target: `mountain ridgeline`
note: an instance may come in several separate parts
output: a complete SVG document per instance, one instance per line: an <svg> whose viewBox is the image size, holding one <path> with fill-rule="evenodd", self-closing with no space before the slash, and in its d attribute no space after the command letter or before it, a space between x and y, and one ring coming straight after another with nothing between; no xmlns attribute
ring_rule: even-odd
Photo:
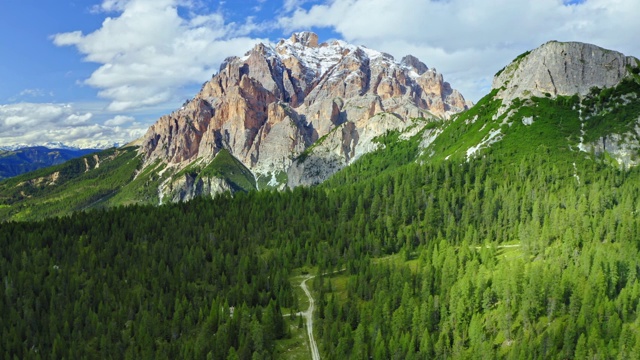
<svg viewBox="0 0 640 360"><path fill-rule="evenodd" d="M469 110L462 96L443 80L441 75L410 55L398 63L390 55L339 41L319 44L314 33L297 33L287 40L271 45L259 44L242 58L230 57L195 97L173 113L163 117L140 139L126 147L67 165L66 178L48 182L59 170L47 169L0 184L0 214L3 219L37 219L46 214L65 214L77 210L126 204L157 204L180 201L227 192L315 185L321 183L346 166L354 166L363 155L386 147L379 137L390 132L399 132L398 140L415 139L419 144L414 160L428 162L453 160L468 161L489 151L501 151L514 161L540 151L551 153L572 167L576 160L599 159L621 167L635 166L639 161L640 138L637 129L639 115L638 59L588 44L551 42L519 56L496 75L492 91ZM115 161L118 170L112 174L90 164ZM94 186L95 177L107 179L99 186ZM78 198L70 189L83 194L79 200L67 201Z"/></svg>
<svg viewBox="0 0 640 360"><path fill-rule="evenodd" d="M415 119L442 120L468 108L461 94L444 81L442 75L410 55L398 63L388 54L338 41L319 44L317 34L295 33L291 38L275 44L258 44L242 58L234 57L226 59L217 75L204 84L201 91L180 109L158 121L139 142L144 166L149 166L158 160L167 165L159 191L175 200L181 200L179 193L192 186L181 176L176 176L184 167L205 166L224 148L255 176L257 188L279 188L320 183L340 169L356 160L359 156L377 147L372 139L388 130L408 128L415 123Z"/></svg>
<svg viewBox="0 0 640 360"><path fill-rule="evenodd" d="M71 159L99 151L98 149L63 149L49 148L42 146L26 147L13 150L0 150L0 180L8 178L32 171L42 168L60 164Z"/></svg>
<svg viewBox="0 0 640 360"><path fill-rule="evenodd" d="M496 75L492 92L468 109L435 73L411 56L396 64L389 56L342 43L319 45L315 36L304 32L276 45L259 45L244 57L229 59L196 97L179 110L163 118L138 142L0 182L0 214L4 220L42 220L0 222L0 356L7 358L90 358L281 359L310 358L301 314L307 307L307 298L297 286L308 276L315 302L313 332L323 359L520 359L635 359L640 355L640 201L640 155L640 61L589 44L550 42L518 57ZM375 71L407 76L390 87L399 93L386 97ZM441 96L414 85L435 77ZM318 103L320 91L339 91ZM276 134L283 134L282 146L273 144Z"/></svg>
<svg viewBox="0 0 640 360"><path fill-rule="evenodd" d="M344 167L355 165L363 155L385 147L380 136L399 131L399 140L418 139L419 150L413 160L431 162L453 160L468 161L489 151L498 151L513 162L542 150L565 166L588 159L608 162L615 166L630 167L639 163L640 136L637 129L639 116L638 59L589 44L550 42L520 56L496 74L492 91L470 109L462 96L444 81L440 74L411 55L397 63L390 55L339 41L319 44L314 33L298 33L276 44L259 44L242 58L230 57L197 95L180 109L159 119L144 136L126 147L66 165L68 177L54 181L44 181L57 175L58 169L48 169L0 184L0 214L3 219L34 219L97 207L108 207L126 204L157 204L180 201L227 192L290 188L320 184ZM113 174L91 164L115 161ZM97 187L94 178L106 179ZM44 202L49 206L32 206Z"/></svg>

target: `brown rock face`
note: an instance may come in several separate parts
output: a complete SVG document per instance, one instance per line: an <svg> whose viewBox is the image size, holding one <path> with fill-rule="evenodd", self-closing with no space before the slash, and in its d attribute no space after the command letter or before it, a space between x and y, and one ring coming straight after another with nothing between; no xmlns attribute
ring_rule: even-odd
<svg viewBox="0 0 640 360"><path fill-rule="evenodd" d="M158 160L183 167L197 159L199 163L211 161L222 148L226 149L258 177L287 172L295 159L312 144L339 126L345 126L343 143L341 155L349 163L360 154L352 151L362 138L361 134L367 126L367 121L380 113L391 113L401 122L414 117L432 117L447 118L452 114L466 109L466 103L461 94L444 81L442 75L429 68L413 56L406 56L400 64L390 55L339 41L319 44L316 33L297 33L275 45L258 44L243 57L230 57L221 65L220 72L204 85L199 93L179 110L161 118L148 131L141 141L141 151L146 165ZM357 149L368 149L365 143ZM373 138L373 132L365 138Z"/></svg>
<svg viewBox="0 0 640 360"><path fill-rule="evenodd" d="M181 162L192 158L198 154L200 144L203 133L208 129L212 117L213 111L209 104L202 100L198 99L190 102L183 107L180 111L180 116L170 115L161 117L160 120L150 127L145 136L142 148L143 153L147 155L149 159L153 159L160 158L168 162Z"/></svg>

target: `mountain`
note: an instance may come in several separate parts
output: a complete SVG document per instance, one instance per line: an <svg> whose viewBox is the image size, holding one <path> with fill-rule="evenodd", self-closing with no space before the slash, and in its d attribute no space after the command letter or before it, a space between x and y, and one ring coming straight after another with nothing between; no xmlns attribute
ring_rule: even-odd
<svg viewBox="0 0 640 360"><path fill-rule="evenodd" d="M583 97L589 94L594 87L602 89L615 87L624 79L630 75L630 70L637 66L637 59L615 51L604 49L594 45L576 42L563 42L551 41L536 49L518 56L515 60L497 73L493 82L493 89L498 89L497 98L503 99L506 104L517 98L543 97L549 94L553 97L578 95Z"/></svg>
<svg viewBox="0 0 640 360"><path fill-rule="evenodd" d="M67 164L0 183L1 218L39 218L66 209L63 213L97 207L139 203L155 204L188 200L203 195L258 189L279 189L319 183L365 154L383 146L376 138L388 132L404 129L414 134L425 126L448 121L454 114L467 109L469 105L460 93L452 88L435 69L429 67L410 54L398 62L388 54L339 41L319 44L317 34L303 32L274 44L258 44L244 56L227 58L213 78L203 84L201 91L179 109L159 119L143 137L121 148L110 150L93 157L83 157ZM35 207L43 202L49 205Z"/></svg>
<svg viewBox="0 0 640 360"><path fill-rule="evenodd" d="M471 109L441 128L441 133L426 151L431 161L456 158L467 160L483 156L488 152L493 152L512 162L517 162L536 152L544 152L560 166L571 166L586 159L597 159L622 167L636 166L639 162L640 138L639 128L640 122L640 60L616 52L585 43L551 41L534 50L522 54L495 75L491 93L482 99Z"/></svg>
<svg viewBox="0 0 640 360"><path fill-rule="evenodd" d="M258 44L243 57L232 57L225 60L218 74L204 84L201 91L180 109L159 119L138 142L144 167L166 165L159 192L173 200L185 200L184 194L194 193L194 186L207 190L209 182L219 183L220 179L199 176L199 169L207 166L224 149L242 164L255 178L257 188L280 188L319 183L363 154L378 147L371 139L390 130L411 127L418 121L440 121L468 108L461 94L444 81L442 75L413 56L408 56L398 63L391 55L340 41L319 44L316 33L303 32L274 44Z"/></svg>
<svg viewBox="0 0 640 360"><path fill-rule="evenodd" d="M42 168L60 164L74 158L100 151L97 149L80 149L58 148L50 148L40 146L36 147L28 147L11 150L0 150L0 180L11 177Z"/></svg>
<svg viewBox="0 0 640 360"><path fill-rule="evenodd" d="M275 45L259 44L242 58L230 58L194 98L150 128L145 136L127 146L84 158L0 183L0 218L31 219L98 207L110 207L125 204L155 204L188 200L203 195L317 184L329 179L328 187L375 177L408 163L433 164L448 162L492 161L495 167L522 166L542 154L559 169L571 169L577 181L583 181L592 164L629 168L639 163L640 81L638 59L588 44L550 42L522 55L496 74L492 91L470 109L454 114L467 106L462 97L432 69L410 56L397 63L388 55L342 42L318 45L316 35L301 32Z"/></svg>
<svg viewBox="0 0 640 360"><path fill-rule="evenodd" d="M117 142L103 141L94 141L84 140L77 143L71 144L63 142L47 142L33 143L29 144L25 143L15 144L7 146L0 146L0 150L18 150L23 148L44 147L51 149L78 150L86 149L97 150L102 150L107 149L113 147L120 147L121 143Z"/></svg>

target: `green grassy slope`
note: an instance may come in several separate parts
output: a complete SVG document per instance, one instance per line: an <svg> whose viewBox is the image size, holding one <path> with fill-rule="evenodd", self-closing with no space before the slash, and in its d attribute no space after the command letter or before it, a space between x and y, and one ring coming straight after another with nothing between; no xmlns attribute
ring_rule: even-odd
<svg viewBox="0 0 640 360"><path fill-rule="evenodd" d="M163 174L166 165L160 161L150 164L140 171L141 161L134 148L110 149L99 153L99 166L94 155L81 157L60 165L42 169L0 182L0 220L32 220L55 216L68 215L75 211L97 208L137 204L159 204L158 187L169 177L177 178L188 173L193 175L197 180L214 177L226 180L234 191L250 191L256 189L256 183L252 173L226 150L220 151L213 161L205 165L192 165L175 174L170 170Z"/></svg>
<svg viewBox="0 0 640 360"><path fill-rule="evenodd" d="M631 134L637 136L635 128L640 117L640 76L635 76L624 81L615 88L605 89L593 88L591 94L582 99L577 96L552 98L548 97L514 100L507 109L500 109L502 105L501 100L495 98L496 90L484 97L470 110L457 116L444 128L442 133L426 151L425 161L437 162L445 160L466 160L470 157L481 157L489 153L509 164L515 164L536 154L542 153L558 166L570 166L574 163L579 164L588 159L594 159L593 154L578 151L579 142L592 143L612 134ZM493 144L489 140L492 133L499 134L493 138ZM476 152L469 151L475 147L480 147Z"/></svg>
<svg viewBox="0 0 640 360"><path fill-rule="evenodd" d="M92 155L74 159L63 164L38 170L0 182L0 218L14 220L25 220L64 215L77 211L101 206L122 187L131 181L140 163L134 148L108 149L98 154L99 165L96 164L96 158Z"/></svg>
<svg viewBox="0 0 640 360"><path fill-rule="evenodd" d="M106 201L106 206L113 206L139 204L158 204L159 201L158 188L162 180L160 173L167 165L157 160L156 162L146 167L140 172L130 181L122 185L115 194Z"/></svg>
<svg viewBox="0 0 640 360"><path fill-rule="evenodd" d="M197 181L201 179L214 177L226 180L231 186L234 191L248 191L256 189L256 182L254 177L250 170L248 169L226 149L221 149L210 163L204 164L196 162L190 165L173 175L174 179L187 174L193 176Z"/></svg>
<svg viewBox="0 0 640 360"><path fill-rule="evenodd" d="M216 156L211 163L204 167L199 173L199 177L218 177L227 180L236 191L239 190L247 191L256 189L256 182L252 173L238 160L230 154L228 150L222 149Z"/></svg>

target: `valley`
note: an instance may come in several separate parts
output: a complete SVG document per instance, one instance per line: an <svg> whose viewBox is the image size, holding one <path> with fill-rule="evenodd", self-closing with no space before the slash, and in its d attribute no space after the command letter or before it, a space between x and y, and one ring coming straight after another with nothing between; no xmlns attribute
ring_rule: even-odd
<svg viewBox="0 0 640 360"><path fill-rule="evenodd" d="M0 315L0 356L5 358L386 359L636 358L640 351L640 219L639 159L640 155L640 60L587 44L549 42L518 57L495 75L493 90L470 108L432 71L413 57L399 62L380 52L339 42L322 45L310 33L300 33L275 45L258 45L243 58L231 58L186 106L159 120L139 141L0 182ZM381 74L373 92L373 69ZM269 138L284 135L285 145ZM427 95L428 81L437 90Z"/></svg>

